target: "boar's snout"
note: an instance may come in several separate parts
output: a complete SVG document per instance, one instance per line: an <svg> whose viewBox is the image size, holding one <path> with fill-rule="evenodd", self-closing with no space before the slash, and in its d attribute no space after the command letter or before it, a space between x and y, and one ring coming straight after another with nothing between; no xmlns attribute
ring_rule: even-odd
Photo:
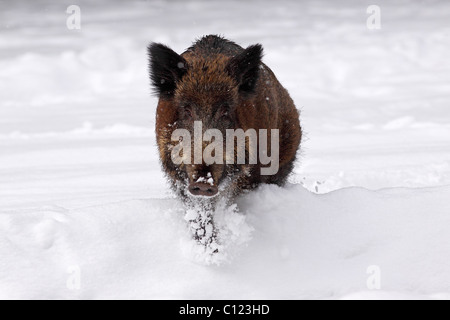
<svg viewBox="0 0 450 320"><path fill-rule="evenodd" d="M188 189L191 194L195 196L203 196L210 197L215 196L218 192L218 187L214 185L210 185L209 183L200 182L196 182L190 184Z"/></svg>

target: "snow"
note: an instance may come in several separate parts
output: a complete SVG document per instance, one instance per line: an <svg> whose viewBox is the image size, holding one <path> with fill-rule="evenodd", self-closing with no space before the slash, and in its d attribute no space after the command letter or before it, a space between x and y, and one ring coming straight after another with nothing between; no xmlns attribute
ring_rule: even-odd
<svg viewBox="0 0 450 320"><path fill-rule="evenodd" d="M200 177L194 182L201 183L207 183L211 185L211 186L214 185L214 180L211 176L211 172L210 174L209 172L206 178L204 177Z"/></svg>
<svg viewBox="0 0 450 320"><path fill-rule="evenodd" d="M274 298L362 298L367 297L396 298L399 294L409 298L427 298L448 297L450 275L448 271L450 219L448 212L449 187L411 190L397 188L376 192L358 188L345 189L324 195L313 194L298 185L289 185L286 190L273 186L267 186L243 199L239 205L242 214L225 215L229 229L228 238L235 241L229 249L233 256L219 266L202 261L201 247L190 239L178 202L173 199L136 199L69 210L54 206L0 215L2 257L7 257L0 265L1 283L0 298L172 298L263 299ZM367 268L374 265L381 268L381 291L374 292L367 289ZM66 285L71 265L81 269L81 290L69 290Z"/></svg>
<svg viewBox="0 0 450 320"><path fill-rule="evenodd" d="M206 299L450 299L450 106L449 18L450 2L380 1L382 29L369 31L366 26L368 1L309 1L257 2L181 1L80 2L81 30L68 30L66 24L68 4L42 0L23 5L19 2L0 2L0 257L0 298L95 299L111 298ZM180 53L194 38L217 32L243 45L262 43L265 50L264 60L289 91L300 111L305 137L295 171L286 187L266 186L239 199L237 206L220 206L213 217L220 231L220 253L211 255L192 238L187 221L193 220L198 212L187 215L180 202L173 197L159 165L154 133L156 98L151 95L147 71L146 47L150 41L164 42ZM374 278L380 289L370 286Z"/></svg>

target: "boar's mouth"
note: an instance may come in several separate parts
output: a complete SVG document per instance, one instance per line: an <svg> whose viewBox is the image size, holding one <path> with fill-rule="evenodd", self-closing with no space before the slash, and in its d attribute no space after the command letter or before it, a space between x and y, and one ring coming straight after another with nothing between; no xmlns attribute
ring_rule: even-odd
<svg viewBox="0 0 450 320"><path fill-rule="evenodd" d="M216 196L218 193L218 187L214 185L208 184L210 183L200 182L194 182L189 185L188 190L190 194L194 196L211 197Z"/></svg>
<svg viewBox="0 0 450 320"><path fill-rule="evenodd" d="M221 165L216 165L214 164L209 166L201 165L189 165L185 168L187 176L189 177L187 183L186 188L187 193L191 196L200 197L204 197L208 198L217 196L219 193L219 186L223 180L226 174L225 166Z"/></svg>
<svg viewBox="0 0 450 320"><path fill-rule="evenodd" d="M209 172L205 175L201 175L195 174L189 182L188 191L191 196L209 197L213 197L217 195L219 191L218 186L218 181L215 181L212 174Z"/></svg>

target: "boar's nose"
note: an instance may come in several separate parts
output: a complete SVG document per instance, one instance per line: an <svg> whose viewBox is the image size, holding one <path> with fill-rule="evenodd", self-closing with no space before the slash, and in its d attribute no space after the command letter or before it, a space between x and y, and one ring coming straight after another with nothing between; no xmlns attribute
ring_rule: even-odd
<svg viewBox="0 0 450 320"><path fill-rule="evenodd" d="M191 183L188 189L191 194L195 196L208 196L208 197L216 195L218 192L218 187L207 183L199 182L194 182L196 183Z"/></svg>

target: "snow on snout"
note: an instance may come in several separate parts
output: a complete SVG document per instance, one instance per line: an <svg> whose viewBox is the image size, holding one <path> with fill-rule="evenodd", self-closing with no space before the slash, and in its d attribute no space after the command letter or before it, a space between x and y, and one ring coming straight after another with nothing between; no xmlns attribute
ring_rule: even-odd
<svg viewBox="0 0 450 320"><path fill-rule="evenodd" d="M205 179L205 177L199 177L196 181L196 183L207 183L211 185L212 187L214 184L214 178L213 180L212 175L209 171L207 175Z"/></svg>

